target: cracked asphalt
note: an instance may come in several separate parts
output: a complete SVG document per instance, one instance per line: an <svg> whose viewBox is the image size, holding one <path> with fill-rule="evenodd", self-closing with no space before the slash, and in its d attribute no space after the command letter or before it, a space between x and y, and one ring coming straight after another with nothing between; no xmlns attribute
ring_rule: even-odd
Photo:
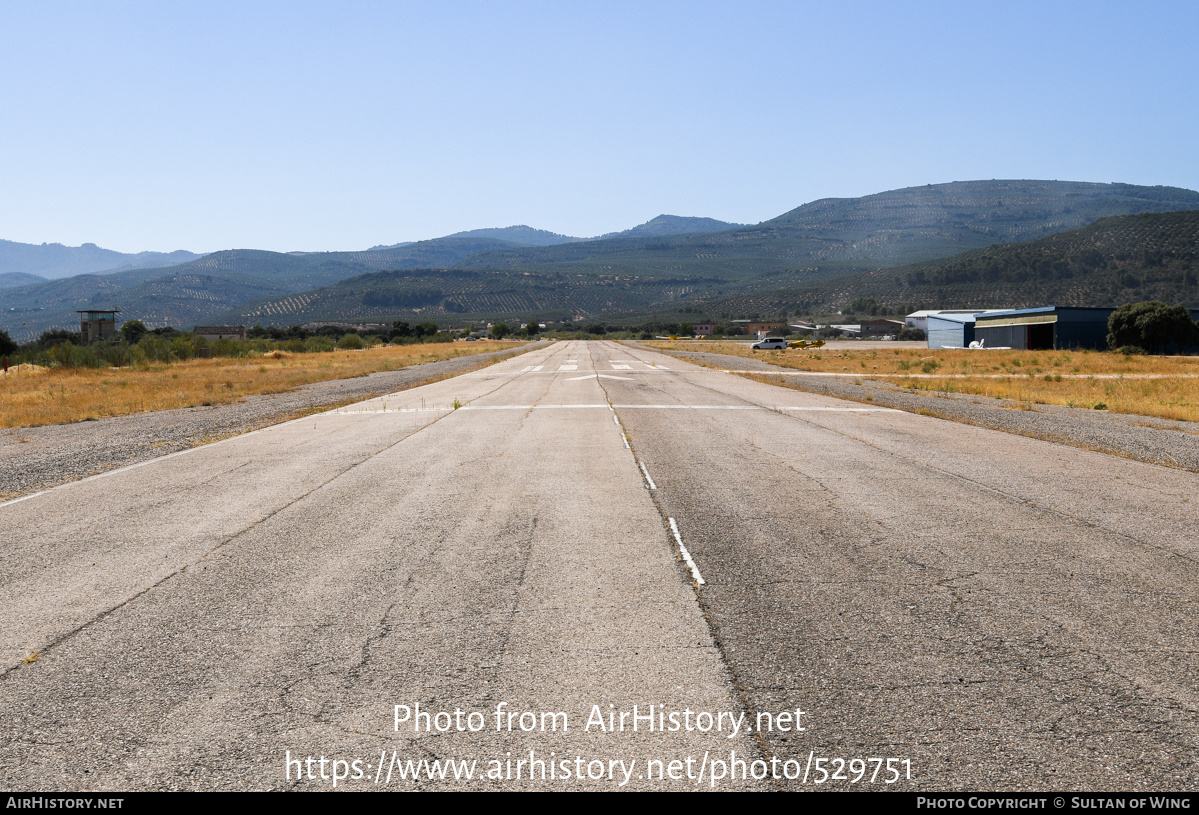
<svg viewBox="0 0 1199 815"><path fill-rule="evenodd" d="M0 505L0 787L70 790L330 788L327 778L295 778L286 756L362 759L368 775L338 788L376 790L375 769L390 758L512 760L529 752L604 762L695 759L735 752L749 760L907 758L912 773L890 789L1195 789L1196 706L1197 474L1025 437L760 383L639 348L607 342L562 342L473 373L268 428ZM749 714L804 709L804 732L584 732L589 709L634 705ZM397 732L393 705L492 712L501 701L512 711L568 711L569 732ZM525 779L392 782L388 788L615 788L614 779ZM717 788L805 789L800 778L719 782ZM633 775L628 788L707 789L691 777L661 781ZM697 571L689 569L669 528L673 518Z"/></svg>

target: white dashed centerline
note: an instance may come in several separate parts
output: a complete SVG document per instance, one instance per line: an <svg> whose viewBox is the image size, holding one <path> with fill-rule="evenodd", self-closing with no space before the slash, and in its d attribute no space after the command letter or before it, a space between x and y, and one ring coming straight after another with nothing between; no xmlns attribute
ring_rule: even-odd
<svg viewBox="0 0 1199 815"><path fill-rule="evenodd" d="M674 517L668 518L670 528L685 562L692 574L697 584L702 585L706 583L692 557L682 541L681 536Z"/></svg>
<svg viewBox="0 0 1199 815"><path fill-rule="evenodd" d="M642 462L638 462L648 485L651 490L657 490L657 486L652 479L644 463Z"/></svg>

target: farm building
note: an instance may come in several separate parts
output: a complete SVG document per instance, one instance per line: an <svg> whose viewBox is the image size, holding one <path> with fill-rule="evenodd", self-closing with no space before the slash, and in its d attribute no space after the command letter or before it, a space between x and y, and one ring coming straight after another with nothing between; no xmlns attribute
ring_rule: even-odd
<svg viewBox="0 0 1199 815"><path fill-rule="evenodd" d="M229 326L194 326L192 333L210 342L223 339L246 340L246 330L244 326Z"/></svg>
<svg viewBox="0 0 1199 815"><path fill-rule="evenodd" d="M899 334L897 333L905 328L905 323L901 321L886 319L876 319L865 321L860 324L859 334L863 337L876 337Z"/></svg>
<svg viewBox="0 0 1199 815"><path fill-rule="evenodd" d="M1048 306L1036 308L978 314L975 318L974 339L984 342L987 347L1006 347L1031 350L1055 350L1073 348L1086 348L1103 349L1107 347L1108 319L1114 309Z"/></svg>

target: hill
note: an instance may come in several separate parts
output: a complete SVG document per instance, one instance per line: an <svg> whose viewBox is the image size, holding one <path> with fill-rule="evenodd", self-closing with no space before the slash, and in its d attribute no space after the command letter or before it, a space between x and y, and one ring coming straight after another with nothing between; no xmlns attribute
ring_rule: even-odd
<svg viewBox="0 0 1199 815"><path fill-rule="evenodd" d="M35 275L47 279L55 279L74 275L128 269L171 266L195 260L203 256L182 250L168 253L144 252L129 254L101 248L91 243L72 248L58 243L37 245L0 240L0 273L22 273Z"/></svg>
<svg viewBox="0 0 1199 815"><path fill-rule="evenodd" d="M605 313L626 312L654 302L668 303L695 296L710 296L716 291L713 279L647 278L560 273L533 273L514 271L445 269L388 271L362 275L319 290L283 296L252 303L220 315L220 320L241 324L286 325L322 321L345 322L381 322L419 317L444 323L497 317L534 316L559 321Z"/></svg>
<svg viewBox="0 0 1199 815"><path fill-rule="evenodd" d="M516 225L503 228L488 228L471 230L452 234L448 238L490 238L528 246L545 246L584 240L580 238L563 235L523 225Z"/></svg>
<svg viewBox="0 0 1199 815"><path fill-rule="evenodd" d="M725 222L705 217L685 217L662 214L645 223L624 231L604 235L597 239L625 237L655 237L671 235L693 234L723 231L744 227L746 225Z"/></svg>
<svg viewBox="0 0 1199 815"><path fill-rule="evenodd" d="M859 296L931 305L957 298L966 304L1016 304L1015 296L1099 305L1126 294L1176 291L1154 267L1121 269L1117 290L1107 278L1088 288L1076 266L1072 277L988 278L986 270L973 268L976 279L956 278L938 260L998 244L1033 241L1117 215L1199 210L1199 193L1178 188L1048 181L973 181L909 188L859 198L818 200L755 226L679 235L655 234L529 246L487 235L467 234L360 252L280 253L251 250L224 250L175 267L83 276L7 288L0 299L0 325L19 340L74 323L76 308L115 307L152 325L180 320L282 323L445 314L501 316L562 311L568 317L700 310L721 303L721 311L769 313L847 302ZM635 229L718 228L722 221L661 216ZM1150 247L1151 240L1135 230L1110 239ZM494 231L519 237L526 226ZM1161 270L1175 269L1170 255Z"/></svg>
<svg viewBox="0 0 1199 815"><path fill-rule="evenodd" d="M711 232L732 229L743 225L729 223L706 217L682 217L664 214L630 229L589 238L568 236L523 225L518 225L501 228L485 228L453 233L447 238L488 238L530 247L551 246L569 243L600 240L619 237L639 237ZM391 249L411 245L402 243L391 246L378 246L373 249Z"/></svg>
<svg viewBox="0 0 1199 815"><path fill-rule="evenodd" d="M1199 208L1199 193L1178 188L1054 181L969 181L909 188L849 199L822 199L754 226L712 233L653 237L623 237L545 247L490 250L460 261L458 268L493 268L649 276L713 276L748 283L762 274L775 274L774 286L826 279L870 269L930 260L997 243L1029 240L1080 226L1111 215Z"/></svg>
<svg viewBox="0 0 1199 815"><path fill-rule="evenodd" d="M0 274L0 289L11 288L45 282L46 278L31 274L19 272L6 272Z"/></svg>
<svg viewBox="0 0 1199 815"><path fill-rule="evenodd" d="M171 324L185 327L188 321L202 322L245 302L325 287L344 279L385 268L445 266L480 250L514 246L508 242L482 238L442 238L379 251L311 253L281 253L258 250L224 250L172 268L142 269L99 275L80 275L5 289L0 304L0 329L8 329L12 337L22 342L48 330L77 326L76 308L120 308L125 319L140 319L150 327Z"/></svg>
<svg viewBox="0 0 1199 815"><path fill-rule="evenodd" d="M1030 307L1038 305L1115 306L1137 300L1159 300L1199 307L1199 210L1109 217L1084 227L1029 242L997 245L938 260L867 272L814 285L736 297L711 305L717 313L827 311L845 308L858 298L870 298L897 311L909 308Z"/></svg>

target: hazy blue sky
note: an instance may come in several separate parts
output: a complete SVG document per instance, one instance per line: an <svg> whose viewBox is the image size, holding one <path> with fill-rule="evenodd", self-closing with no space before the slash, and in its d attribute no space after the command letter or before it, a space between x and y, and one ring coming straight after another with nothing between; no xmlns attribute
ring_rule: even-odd
<svg viewBox="0 0 1199 815"><path fill-rule="evenodd" d="M917 184L981 178L1043 178L1199 187L1199 2L1186 2L708 3L699 2L489 3L31 2L0 2L0 238L28 242L94 243L124 251L250 247L280 250L355 249L480 227L525 224L579 236L624 229L664 212L756 223L817 198L855 196Z"/></svg>

